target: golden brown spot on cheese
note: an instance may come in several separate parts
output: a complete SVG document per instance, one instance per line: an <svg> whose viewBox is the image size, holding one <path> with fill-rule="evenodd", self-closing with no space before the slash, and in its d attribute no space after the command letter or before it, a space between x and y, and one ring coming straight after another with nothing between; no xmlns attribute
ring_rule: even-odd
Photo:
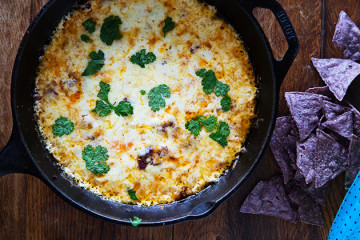
<svg viewBox="0 0 360 240"><path fill-rule="evenodd" d="M147 42L147 45L148 43L150 49L152 49L159 40L163 40L162 39L158 37L158 36L154 34Z"/></svg>
<svg viewBox="0 0 360 240"><path fill-rule="evenodd" d="M81 97L82 92L79 91L71 95L70 96L70 100L71 104L73 104L78 101Z"/></svg>

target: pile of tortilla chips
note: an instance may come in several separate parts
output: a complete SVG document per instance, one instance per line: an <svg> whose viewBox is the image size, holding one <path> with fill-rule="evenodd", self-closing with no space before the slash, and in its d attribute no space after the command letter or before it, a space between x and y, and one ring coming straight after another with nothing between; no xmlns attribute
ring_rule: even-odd
<svg viewBox="0 0 360 240"><path fill-rule="evenodd" d="M341 12L336 28L333 41L336 46L344 50L344 57L349 59L320 59L312 58L313 63L327 86L311 88L304 92L285 92L285 98L290 111L291 115L277 118L273 135L270 142L270 147L283 175L283 179L279 176L275 176L267 181L260 181L247 198L239 211L244 213L261 214L279 217L296 223L300 220L302 222L315 225L324 225L320 204L324 205L330 181L343 171L348 170L350 181L354 180L360 169L360 113L346 102L342 102L348 88L353 80L360 75L360 64L354 61L360 60L360 30L350 19L345 12Z"/></svg>

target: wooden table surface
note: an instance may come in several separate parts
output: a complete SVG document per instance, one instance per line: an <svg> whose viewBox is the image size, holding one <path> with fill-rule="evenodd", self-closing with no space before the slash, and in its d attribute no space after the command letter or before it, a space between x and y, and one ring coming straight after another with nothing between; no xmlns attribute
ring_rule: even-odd
<svg viewBox="0 0 360 240"><path fill-rule="evenodd" d="M332 223L344 195L344 178L342 174L332 182L326 205L322 209L325 220L325 227L317 227L304 224L293 224L283 220L272 217L243 214L239 213L239 209L245 197L260 179L267 179L279 170L269 148L255 171L241 189L222 205L209 217L203 220L186 222L172 226L153 228L134 228L108 223L88 215L81 211L71 206L60 198L42 182L36 178L25 174L10 174L0 178L0 239L154 239L158 240L181 239L214 239L219 240L232 239L309 239L314 240L327 238ZM303 91L310 87L324 85L310 62L310 57L342 57L341 51L335 49L331 41L337 19L341 10L345 10L353 21L360 26L360 0L280 0L294 26L300 42L300 51L295 61L282 85L280 97L279 116L289 114L284 99L284 91ZM0 0L0 125L0 150L4 147L9 139L12 126L12 121L10 103L10 87L12 67L20 41L29 24L47 0ZM281 57L287 46L278 24L270 13L262 9L256 9L255 13L264 29L274 50L275 56Z"/></svg>

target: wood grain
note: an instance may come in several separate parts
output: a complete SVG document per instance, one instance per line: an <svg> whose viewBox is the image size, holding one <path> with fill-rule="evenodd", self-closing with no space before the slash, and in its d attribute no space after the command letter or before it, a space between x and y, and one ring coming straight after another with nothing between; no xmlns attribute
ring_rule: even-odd
<svg viewBox="0 0 360 240"><path fill-rule="evenodd" d="M168 227L150 228L134 228L108 223L88 215L74 208L61 199L42 182L34 177L22 174L12 174L0 178L0 239L157 239L214 239L218 240L233 239L326 239L337 210L344 196L343 176L339 176L331 185L326 205L323 209L325 220L325 227L321 228L303 224L293 224L277 218L244 214L239 214L239 209L245 197L260 179L267 179L279 171L271 153L268 149L260 163L246 183L229 200L224 203L208 218L198 221L187 222ZM301 48L298 56L283 83L280 96L279 116L287 115L288 111L283 95L285 91L303 91L312 86L324 85L312 65L310 61L310 57L342 57L342 52L332 46L331 39L339 12L344 9L356 23L360 24L360 4L358 0L349 0L345 2L340 0L279 0L291 19L300 41ZM0 55L0 92L1 96L0 101L0 149L4 146L8 140L12 126L10 104L10 82L12 66L22 36L30 22L45 3L45 0L18 0L16 1L0 1ZM280 59L287 47L286 42L278 25L271 13L262 9L256 9L255 13L268 37L276 57Z"/></svg>

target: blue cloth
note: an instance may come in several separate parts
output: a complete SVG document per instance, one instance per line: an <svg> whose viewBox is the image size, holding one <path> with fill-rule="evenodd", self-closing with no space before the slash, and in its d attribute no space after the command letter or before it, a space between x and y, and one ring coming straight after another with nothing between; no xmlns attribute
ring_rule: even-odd
<svg viewBox="0 0 360 240"><path fill-rule="evenodd" d="M336 216L329 234L328 240L360 240L360 171L355 180L351 186L344 199Z"/></svg>

